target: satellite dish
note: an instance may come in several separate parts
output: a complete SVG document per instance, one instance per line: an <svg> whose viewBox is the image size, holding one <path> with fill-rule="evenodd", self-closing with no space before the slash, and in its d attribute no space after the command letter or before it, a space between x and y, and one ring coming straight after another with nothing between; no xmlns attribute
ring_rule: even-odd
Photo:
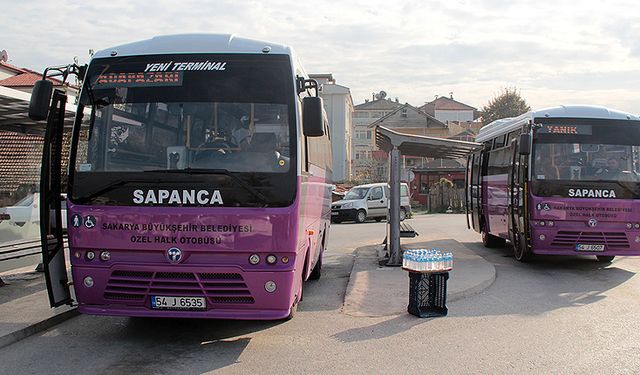
<svg viewBox="0 0 640 375"><path fill-rule="evenodd" d="M8 59L8 54L6 50L2 50L1 52L0 50L0 61L2 62L6 62Z"/></svg>
<svg viewBox="0 0 640 375"><path fill-rule="evenodd" d="M385 99L387 95L388 94L384 91L380 91L379 96L380 99Z"/></svg>

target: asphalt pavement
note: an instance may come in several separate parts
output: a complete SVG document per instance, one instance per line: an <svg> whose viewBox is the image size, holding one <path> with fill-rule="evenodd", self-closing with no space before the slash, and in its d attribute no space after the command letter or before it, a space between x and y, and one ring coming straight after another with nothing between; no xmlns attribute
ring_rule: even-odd
<svg viewBox="0 0 640 375"><path fill-rule="evenodd" d="M0 349L0 373L77 373L81 374L160 373L407 373L640 373L640 323L636 315L640 307L640 258L622 257L607 265L596 262L594 257L541 257L528 264L516 263L509 248L483 249L476 232L467 230L462 215L425 215L409 221L422 235L415 239L403 239L404 246L445 239L454 240L459 253L467 251L493 266L496 278L488 288L448 302L449 316L423 320L406 313L404 297L400 297L388 315L353 316L346 307L349 285L360 268L361 253L370 257L384 235L384 223L333 225L321 279L304 283L305 295L295 319L285 322L259 322L102 317L81 315ZM380 272L374 262L365 267L365 272ZM452 275L450 292L460 276ZM406 288L406 275L398 270L405 284L397 292ZM454 272L459 272L462 266L457 261Z"/></svg>

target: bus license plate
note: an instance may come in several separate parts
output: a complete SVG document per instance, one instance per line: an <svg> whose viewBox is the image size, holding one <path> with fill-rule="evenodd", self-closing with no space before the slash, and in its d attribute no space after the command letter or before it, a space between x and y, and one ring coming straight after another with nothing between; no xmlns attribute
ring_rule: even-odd
<svg viewBox="0 0 640 375"><path fill-rule="evenodd" d="M332 214L332 216L336 216L340 213L337 211L333 211Z"/></svg>
<svg viewBox="0 0 640 375"><path fill-rule="evenodd" d="M206 309L206 299L202 297L187 297L165 296L151 296L151 307L154 309L166 309L189 310L202 310Z"/></svg>
<svg viewBox="0 0 640 375"><path fill-rule="evenodd" d="M605 244L577 244L576 246L576 250L579 251L604 251Z"/></svg>

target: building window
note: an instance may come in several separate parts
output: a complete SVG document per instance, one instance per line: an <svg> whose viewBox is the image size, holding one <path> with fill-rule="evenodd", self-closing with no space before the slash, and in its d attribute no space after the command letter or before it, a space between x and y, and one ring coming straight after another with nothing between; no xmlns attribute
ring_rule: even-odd
<svg viewBox="0 0 640 375"><path fill-rule="evenodd" d="M405 108L403 108L401 112L401 117L406 118L407 118L407 109Z"/></svg>
<svg viewBox="0 0 640 375"><path fill-rule="evenodd" d="M370 140L371 138L372 140L372 131L367 131L366 138Z"/></svg>

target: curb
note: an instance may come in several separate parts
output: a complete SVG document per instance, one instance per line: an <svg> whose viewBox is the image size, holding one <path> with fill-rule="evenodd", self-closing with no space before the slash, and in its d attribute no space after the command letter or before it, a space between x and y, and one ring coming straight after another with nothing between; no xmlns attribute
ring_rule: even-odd
<svg viewBox="0 0 640 375"><path fill-rule="evenodd" d="M395 288L395 284L391 285L376 277L374 281L367 281L367 277L371 277L370 271L379 269L378 262L382 254L380 249L373 246L363 246L355 250L355 258L349 278L341 313L347 315L355 317L377 317L392 316L402 313L400 310L391 312L391 309L383 308L376 313L371 312L374 305L367 302L362 302L362 298L372 298L377 299L390 297L387 292L380 293L381 288ZM454 291L448 288L447 293L447 303L453 302L482 293L486 290L495 282L497 275L494 265L477 255L474 250L464 245L460 244L468 254L473 254L472 258L466 257L466 272L471 267L480 271L473 282L465 282ZM359 279L353 276L363 271L366 279Z"/></svg>
<svg viewBox="0 0 640 375"><path fill-rule="evenodd" d="M15 343L37 333L44 331L57 325L80 314L75 307L71 309L55 315L46 319L15 331L4 336L0 337L0 349Z"/></svg>

